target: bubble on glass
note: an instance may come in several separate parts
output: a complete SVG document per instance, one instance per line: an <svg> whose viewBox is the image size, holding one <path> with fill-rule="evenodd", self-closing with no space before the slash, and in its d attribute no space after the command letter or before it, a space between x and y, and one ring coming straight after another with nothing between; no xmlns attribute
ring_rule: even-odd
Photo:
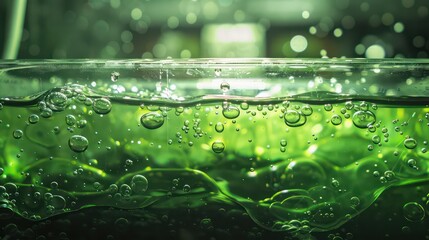
<svg viewBox="0 0 429 240"><path fill-rule="evenodd" d="M342 123L342 119L341 116L334 114L336 115L333 115L331 119L331 123L334 125L339 125Z"/></svg>
<svg viewBox="0 0 429 240"><path fill-rule="evenodd" d="M191 191L191 189L190 185L186 184L183 186L183 192L187 193Z"/></svg>
<svg viewBox="0 0 429 240"><path fill-rule="evenodd" d="M120 74L119 72L112 72L110 77L112 78L110 78L112 82L117 82L119 78Z"/></svg>
<svg viewBox="0 0 429 240"><path fill-rule="evenodd" d="M296 123L300 120L301 116L301 115L298 111L294 110L287 110L284 115L284 118L286 122L291 124Z"/></svg>
<svg viewBox="0 0 429 240"><path fill-rule="evenodd" d="M376 118L374 114L370 111L358 111L354 113L352 117L352 120L355 126L361 128L366 128L370 125L374 124L376 120Z"/></svg>
<svg viewBox="0 0 429 240"><path fill-rule="evenodd" d="M69 101L66 95L60 92L50 92L46 97L45 102L48 108L49 107L51 110L56 111L61 111L65 109L69 104Z"/></svg>
<svg viewBox="0 0 429 240"><path fill-rule="evenodd" d="M411 138L408 138L404 140L404 146L408 149L414 149L417 145L417 141L415 139Z"/></svg>
<svg viewBox="0 0 429 240"><path fill-rule="evenodd" d="M108 99L104 98L97 98L99 99L95 99L93 103L93 109L96 113L101 114L106 114L110 112L112 108L112 104L111 103Z"/></svg>
<svg viewBox="0 0 429 240"><path fill-rule="evenodd" d="M407 202L403 207L403 214L405 218L406 219L411 222L419 222L423 220L425 216L425 211L424 209L419 203L415 202Z"/></svg>
<svg viewBox="0 0 429 240"><path fill-rule="evenodd" d="M140 120L142 125L146 128L149 129L156 129L161 127L164 123L164 117L161 113L157 112L150 112L141 116Z"/></svg>
<svg viewBox="0 0 429 240"><path fill-rule="evenodd" d="M240 110L237 107L233 106L229 106L225 108L222 111L223 116L228 119L233 119L237 118L240 114Z"/></svg>
<svg viewBox="0 0 429 240"><path fill-rule="evenodd" d="M83 152L88 148L89 143L87 139L83 136L79 135L74 135L70 137L68 144L71 150L78 153Z"/></svg>
<svg viewBox="0 0 429 240"><path fill-rule="evenodd" d="M220 88L224 93L230 90L230 84L227 82L222 82L220 86Z"/></svg>
<svg viewBox="0 0 429 240"><path fill-rule="evenodd" d="M216 123L215 128L216 131L220 133L223 132L224 128L224 126L221 122L217 122L219 123Z"/></svg>
<svg viewBox="0 0 429 240"><path fill-rule="evenodd" d="M20 139L23 135L23 131L19 129L16 130L12 132L14 133L12 134L15 139Z"/></svg>
<svg viewBox="0 0 429 240"><path fill-rule="evenodd" d="M75 125L76 121L76 119L74 115L68 114L67 116L66 114L65 121L68 126L72 126Z"/></svg>
<svg viewBox="0 0 429 240"><path fill-rule="evenodd" d="M134 193L142 193L146 191L147 191L148 187L148 181L145 176L139 174L134 176L133 177L131 181L131 188Z"/></svg>
<svg viewBox="0 0 429 240"><path fill-rule="evenodd" d="M213 142L212 147L213 152L217 153L221 153L223 152L225 148L225 144L221 141L218 140L218 141Z"/></svg>
<svg viewBox="0 0 429 240"><path fill-rule="evenodd" d="M31 114L28 118L28 122L32 124L37 124L35 123L39 122L39 116L36 114Z"/></svg>

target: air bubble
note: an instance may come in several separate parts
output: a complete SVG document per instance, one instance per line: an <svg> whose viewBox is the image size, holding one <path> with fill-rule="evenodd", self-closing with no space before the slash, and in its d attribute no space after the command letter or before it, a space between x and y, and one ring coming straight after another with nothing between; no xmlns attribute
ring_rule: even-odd
<svg viewBox="0 0 429 240"><path fill-rule="evenodd" d="M240 111L237 107L233 106L228 106L228 107L223 109L222 113L224 117L228 119L232 119L236 118L240 115Z"/></svg>
<svg viewBox="0 0 429 240"><path fill-rule="evenodd" d="M183 192L187 193L191 191L191 189L190 185L186 184L183 186Z"/></svg>
<svg viewBox="0 0 429 240"><path fill-rule="evenodd" d="M150 112L143 115L142 116L140 120L143 126L148 129L156 129L162 126L164 122L164 118L162 114L158 112Z"/></svg>
<svg viewBox="0 0 429 240"><path fill-rule="evenodd" d="M216 131L220 133L223 132L224 128L224 126L221 122L217 122L219 123L216 123L215 128Z"/></svg>
<svg viewBox="0 0 429 240"><path fill-rule="evenodd" d="M406 203L403 207L403 212L404 216L408 221L415 222L419 222L423 220L425 216L425 211L424 209L419 203L415 202L408 202L410 203Z"/></svg>
<svg viewBox="0 0 429 240"><path fill-rule="evenodd" d="M375 144L379 144L381 140L381 139L378 135L374 135L372 138L372 142Z"/></svg>
<svg viewBox="0 0 429 240"><path fill-rule="evenodd" d="M120 74L117 72L112 72L111 75L111 81L113 82L117 82L119 78Z"/></svg>
<svg viewBox="0 0 429 240"><path fill-rule="evenodd" d="M240 104L240 108L243 110L247 110L249 108L249 104L247 102L243 102Z"/></svg>
<svg viewBox="0 0 429 240"><path fill-rule="evenodd" d="M56 111L61 111L65 109L69 104L69 101L66 95L60 92L51 92L51 93L47 95L45 100L46 104L51 110Z"/></svg>
<svg viewBox="0 0 429 240"><path fill-rule="evenodd" d="M222 82L220 86L220 88L224 93L228 91L229 91L230 87L230 84L226 82Z"/></svg>
<svg viewBox="0 0 429 240"><path fill-rule="evenodd" d="M145 192L148 188L148 180L142 175L136 175L132 178L131 183L131 187L134 193L140 193Z"/></svg>
<svg viewBox="0 0 429 240"><path fill-rule="evenodd" d="M222 153L224 151L225 147L224 143L221 141L215 141L214 143L213 141L212 148L213 152L218 153Z"/></svg>
<svg viewBox="0 0 429 240"><path fill-rule="evenodd" d="M307 105L304 105L301 109L302 114L306 116L310 116L313 112L313 108L312 110L311 106Z"/></svg>
<svg viewBox="0 0 429 240"><path fill-rule="evenodd" d="M297 123L300 119L300 113L298 111L294 110L290 110L286 111L286 112L284 116L284 118L287 123Z"/></svg>
<svg viewBox="0 0 429 240"><path fill-rule="evenodd" d="M96 113L101 114L106 114L110 112L112 107L112 106L111 102L107 99L103 98L99 98L99 99L94 100L93 105L93 109Z"/></svg>
<svg viewBox="0 0 429 240"><path fill-rule="evenodd" d="M13 137L16 139L20 139L23 135L23 131L19 129L15 130L13 133Z"/></svg>
<svg viewBox="0 0 429 240"><path fill-rule="evenodd" d="M324 107L325 111L331 111L333 108L332 104L325 104Z"/></svg>
<svg viewBox="0 0 429 240"><path fill-rule="evenodd" d="M412 138L407 138L409 139L405 139L404 142L404 146L409 149L413 149L417 146L417 142L416 140Z"/></svg>
<svg viewBox="0 0 429 240"><path fill-rule="evenodd" d="M76 119L74 115L68 114L70 115L66 115L65 120L65 121L68 126L72 126L76 123Z"/></svg>
<svg viewBox="0 0 429 240"><path fill-rule="evenodd" d="M39 120L39 116L36 114L31 114L28 118L29 123L34 124L38 122Z"/></svg>
<svg viewBox="0 0 429 240"><path fill-rule="evenodd" d="M407 162L408 166L414 169L417 169L417 161L414 159L409 159Z"/></svg>
<svg viewBox="0 0 429 240"><path fill-rule="evenodd" d="M280 141L280 145L283 147L286 147L287 145L287 141L285 139L281 139Z"/></svg>
<svg viewBox="0 0 429 240"><path fill-rule="evenodd" d="M88 147L89 143L87 139L83 136L79 135L73 135L69 140L69 148L75 152L84 152Z"/></svg>
<svg viewBox="0 0 429 240"><path fill-rule="evenodd" d="M331 119L331 123L334 125L340 125L342 122L342 118L338 115L333 115Z"/></svg>
<svg viewBox="0 0 429 240"><path fill-rule="evenodd" d="M375 115L370 111L358 111L353 114L352 120L355 126L359 127L360 128L366 128L370 125L374 124L376 120Z"/></svg>

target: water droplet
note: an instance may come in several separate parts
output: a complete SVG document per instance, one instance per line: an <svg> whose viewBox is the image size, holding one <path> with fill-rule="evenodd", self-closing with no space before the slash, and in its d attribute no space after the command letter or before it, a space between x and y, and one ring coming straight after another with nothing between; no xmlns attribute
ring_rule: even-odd
<svg viewBox="0 0 429 240"><path fill-rule="evenodd" d="M331 123L334 125L338 125L342 123L342 118L338 115L334 114L336 115L333 115L331 119Z"/></svg>
<svg viewBox="0 0 429 240"><path fill-rule="evenodd" d="M212 226L212 222L210 218L205 218L201 220L200 223L200 227L203 229L210 229L214 226Z"/></svg>
<svg viewBox="0 0 429 240"><path fill-rule="evenodd" d="M140 120L143 126L148 129L156 129L162 126L164 122L164 118L161 113L157 112L150 112L143 115L142 116Z"/></svg>
<svg viewBox="0 0 429 240"><path fill-rule="evenodd" d="M39 120L39 116L35 114L31 114L28 118L29 123L34 124L38 122Z"/></svg>
<svg viewBox="0 0 429 240"><path fill-rule="evenodd" d="M412 138L407 138L409 139L405 139L404 142L404 146L409 149L413 149L417 146L417 142L416 140Z"/></svg>
<svg viewBox="0 0 429 240"><path fill-rule="evenodd" d="M331 183L333 187L338 188L340 184L338 180L334 179L332 179Z"/></svg>
<svg viewBox="0 0 429 240"><path fill-rule="evenodd" d="M425 211L424 209L419 203L415 202L408 202L410 203L406 203L403 207L403 212L404 216L408 221L415 222L419 222L423 220L425 216Z"/></svg>
<svg viewBox="0 0 429 240"><path fill-rule="evenodd" d="M50 183L51 188L53 189L57 189L58 187L58 183L55 181L54 181Z"/></svg>
<svg viewBox="0 0 429 240"><path fill-rule="evenodd" d="M225 147L224 143L221 141L215 141L214 143L213 141L212 148L213 152L218 153L222 153L224 151Z"/></svg>
<svg viewBox="0 0 429 240"><path fill-rule="evenodd" d="M191 191L191 189L190 185L186 184L183 186L183 190L186 194L187 193Z"/></svg>
<svg viewBox="0 0 429 240"><path fill-rule="evenodd" d="M220 86L220 88L224 93L230 90L230 84L226 82L222 82Z"/></svg>
<svg viewBox="0 0 429 240"><path fill-rule="evenodd" d="M75 135L71 136L68 143L71 150L72 150L75 152L84 152L88 147L89 143L87 139L83 136L79 135Z"/></svg>
<svg viewBox="0 0 429 240"><path fill-rule="evenodd" d="M216 131L220 133L223 132L224 128L224 126L221 122L217 122L219 123L216 123L215 128Z"/></svg>
<svg viewBox="0 0 429 240"><path fill-rule="evenodd" d="M45 100L46 104L51 110L56 111L61 111L65 109L69 104L69 101L66 95L60 92L51 92L51 93L47 95Z"/></svg>
<svg viewBox="0 0 429 240"><path fill-rule="evenodd" d="M121 195L123 196L127 196L131 195L131 187L127 184L122 184L119 189Z"/></svg>
<svg viewBox="0 0 429 240"><path fill-rule="evenodd" d="M116 82L118 81L120 74L117 72L112 72L111 75L111 81Z"/></svg>
<svg viewBox="0 0 429 240"><path fill-rule="evenodd" d="M361 128L366 128L374 123L375 123L376 119L375 115L370 111L358 111L353 114L352 120L355 126Z"/></svg>
<svg viewBox="0 0 429 240"><path fill-rule="evenodd" d="M148 188L148 180L142 175L134 175L131 181L131 187L134 193L140 193L145 192Z"/></svg>
<svg viewBox="0 0 429 240"><path fill-rule="evenodd" d="M285 139L281 139L280 141L280 145L284 147L287 146L287 141Z"/></svg>
<svg viewBox="0 0 429 240"><path fill-rule="evenodd" d="M332 104L325 104L324 107L325 111L331 111L333 108Z"/></svg>
<svg viewBox="0 0 429 240"><path fill-rule="evenodd" d="M127 166L129 166L133 165L133 161L131 159L127 159L125 162L126 167Z"/></svg>
<svg viewBox="0 0 429 240"><path fill-rule="evenodd" d="M301 109L302 114L306 116L310 116L313 112L313 108L312 110L311 106L307 105L304 105Z"/></svg>
<svg viewBox="0 0 429 240"><path fill-rule="evenodd" d="M15 130L13 133L13 137L16 139L20 139L23 135L23 131L19 129Z"/></svg>
<svg viewBox="0 0 429 240"><path fill-rule="evenodd" d="M70 115L66 115L65 120L65 121L68 126L72 126L76 123L76 119L74 115L68 114Z"/></svg>
<svg viewBox="0 0 429 240"><path fill-rule="evenodd" d="M85 119L82 119L78 121L77 122L76 124L78 128L84 128L86 126L87 122Z"/></svg>
<svg viewBox="0 0 429 240"><path fill-rule="evenodd" d="M224 108L222 112L224 117L228 119L232 119L236 118L240 115L240 111L237 107L233 106L229 106L226 108Z"/></svg>
<svg viewBox="0 0 429 240"><path fill-rule="evenodd" d="M97 98L99 99L95 99L93 103L93 109L96 113L101 114L106 114L110 112L112 107L112 106L111 102L107 99L103 98Z"/></svg>

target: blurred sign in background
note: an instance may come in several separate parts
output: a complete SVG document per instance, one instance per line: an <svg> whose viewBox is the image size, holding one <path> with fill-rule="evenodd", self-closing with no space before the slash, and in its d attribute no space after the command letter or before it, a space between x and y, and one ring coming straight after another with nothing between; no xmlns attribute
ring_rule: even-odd
<svg viewBox="0 0 429 240"><path fill-rule="evenodd" d="M0 5L0 45L3 51L11 31L23 31L17 58L151 58L244 57L359 57L377 58L390 57L427 58L429 51L429 0L327 0L323 1L317 0L76 0L72 1L44 0L32 0L27 2L23 14L23 27L11 28L7 27L13 17L12 5L15 0L1 0Z"/></svg>

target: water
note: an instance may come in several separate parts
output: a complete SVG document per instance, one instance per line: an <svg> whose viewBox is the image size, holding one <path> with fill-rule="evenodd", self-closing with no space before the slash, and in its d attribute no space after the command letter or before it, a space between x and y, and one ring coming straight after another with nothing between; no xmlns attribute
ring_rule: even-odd
<svg viewBox="0 0 429 240"><path fill-rule="evenodd" d="M240 233L247 238L269 236L277 232L299 239L309 239L319 232L335 233L341 227L364 214L389 187L410 186L426 181L428 177L428 156L426 151L429 135L429 106L402 100L400 105L377 99L330 99L318 102L308 102L292 98L286 100L248 99L195 100L182 105L176 102L145 101L84 94L78 85L51 90L27 100L3 100L0 112L0 155L0 208L11 210L24 227L30 224L27 220L34 220L38 223L54 219L69 222L84 215L98 216L117 227L115 234L106 232L106 236L124 234L138 223L148 232L165 224L175 225L173 235L182 240L198 231L221 238L219 230L225 230L225 236L233 237ZM418 224L426 219L423 200L426 195L423 191L417 191L410 200L401 195L397 199L403 198L398 212L405 223ZM232 231L230 226L252 226L252 231ZM15 228L9 224L3 235L11 234ZM190 232L180 232L187 226L192 226ZM7 213L2 213L2 219L10 220ZM345 232L341 238L348 238ZM138 218L145 219L141 224Z"/></svg>

